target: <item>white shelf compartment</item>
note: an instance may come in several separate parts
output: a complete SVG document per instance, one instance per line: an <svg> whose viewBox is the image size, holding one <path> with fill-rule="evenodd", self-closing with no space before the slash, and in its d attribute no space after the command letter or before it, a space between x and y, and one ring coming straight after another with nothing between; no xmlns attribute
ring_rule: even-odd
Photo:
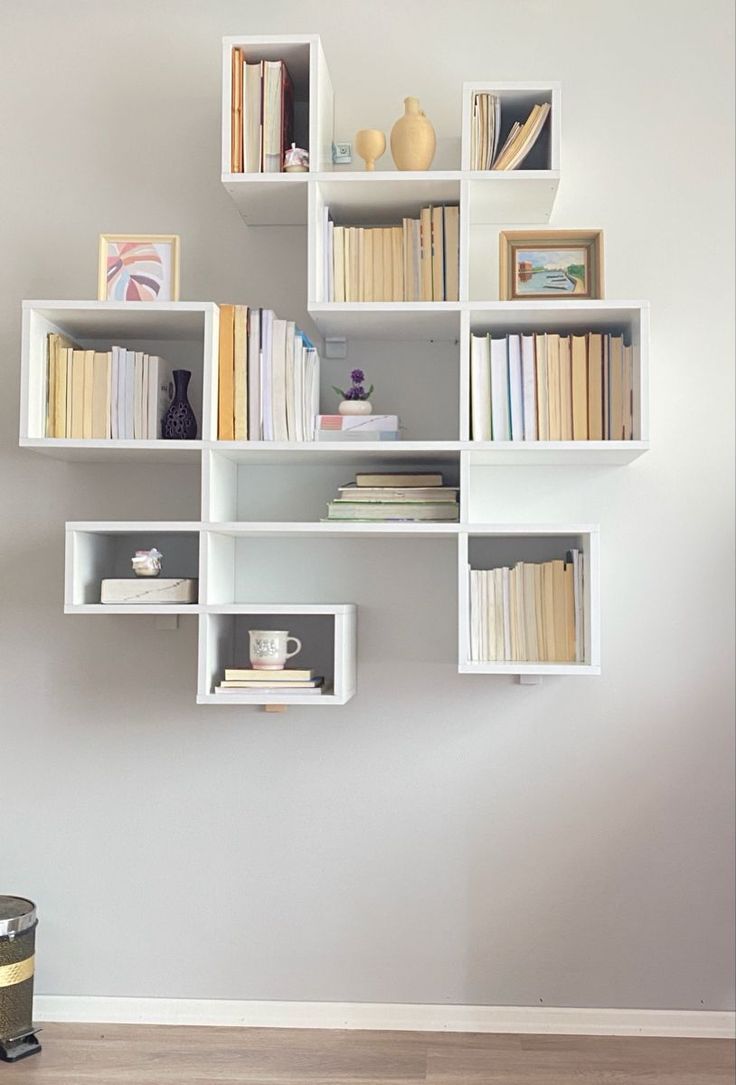
<svg viewBox="0 0 736 1085"><path fill-rule="evenodd" d="M199 578L199 549L200 525L196 522L69 522L66 526L65 585L65 614L198 614L202 607L198 604L107 605L100 602L101 582L103 578L128 578L138 580L132 575L131 558L136 550L156 547L163 553L162 572L163 577L184 577ZM202 597L200 578L200 601Z"/></svg>
<svg viewBox="0 0 736 1085"><path fill-rule="evenodd" d="M541 224L549 221L559 185L560 176L561 86L558 82L481 82L464 82L462 93L462 119L461 158L464 177L467 183L466 210L469 226L495 224ZM501 98L501 125L500 148L514 121L524 122L535 104L550 103L551 111L541 134L520 169L508 171L470 171L472 100L475 92L491 92Z"/></svg>
<svg viewBox="0 0 736 1085"><path fill-rule="evenodd" d="M199 438L215 435L210 426L214 419L211 397L213 361L216 357L219 327L218 306L205 302L23 301L22 327L20 445L63 459L112 460L154 456L179 462L197 458L203 441L122 441L78 440L46 437L47 334L59 331L85 349L107 350L116 345L160 355L171 368L185 368L192 372L188 396L197 417Z"/></svg>
<svg viewBox="0 0 736 1085"><path fill-rule="evenodd" d="M434 341L455 342L459 339L461 303L457 302L318 302L311 302L308 307L309 314L323 337L365 338L373 340L416 341Z"/></svg>
<svg viewBox="0 0 736 1085"><path fill-rule="evenodd" d="M355 694L357 671L356 629L358 609L352 604L277 604L265 602L209 607L200 622L199 675L197 703L208 705L262 705L269 704L333 706L346 704ZM289 663L292 668L311 668L325 680L321 696L286 689L275 699L271 694L267 699L263 691L242 690L224 695L213 692L214 686L223 679L225 667L249 667L249 629L285 628L302 641L302 651ZM263 671L263 679L268 680L268 671Z"/></svg>
<svg viewBox="0 0 736 1085"><path fill-rule="evenodd" d="M458 538L458 565L459 673L527 676L578 675L599 675L601 671L600 650L600 597L599 530L598 525L535 525L529 524L495 525L464 527ZM489 569L504 566L512 567L517 561L538 562L564 558L571 547L582 551L584 559L584 663L470 661L469 638L470 612L468 568Z"/></svg>
<svg viewBox="0 0 736 1085"><path fill-rule="evenodd" d="M350 452L351 467L347 467L343 454L335 459L310 457L290 462L288 472L278 463L259 464L251 459L246 448L207 451L203 459L203 520L207 522L276 523L287 526L312 522L317 528L346 527L342 522L320 523L327 514L327 503L339 496L339 487L353 482L356 469L371 472L425 472L441 468L445 486L459 486L460 470L459 453L445 454L438 465L436 460L428 465L420 455L397 461L391 450L386 450L381 457L373 457L368 461ZM373 523L361 523L356 526L362 529L373 527Z"/></svg>
<svg viewBox="0 0 736 1085"><path fill-rule="evenodd" d="M604 441L490 442L466 441L472 466L533 465L627 464L641 456L649 447L649 303L641 301L582 300L577 302L522 301L467 303L467 323L463 328L461 359L461 436L467 440L470 429L470 334L488 332L499 335L547 331L568 334L588 331L623 333L632 344L634 359L634 439L627 441Z"/></svg>
<svg viewBox="0 0 736 1085"><path fill-rule="evenodd" d="M334 109L332 87L319 35L230 35L223 40L222 97L222 181L243 219L248 225L302 225L306 222L308 173L241 174L231 172L231 50L236 46L243 48L248 62L264 60L284 60L294 84L294 139L297 145L310 150L310 169L316 172L330 167Z"/></svg>

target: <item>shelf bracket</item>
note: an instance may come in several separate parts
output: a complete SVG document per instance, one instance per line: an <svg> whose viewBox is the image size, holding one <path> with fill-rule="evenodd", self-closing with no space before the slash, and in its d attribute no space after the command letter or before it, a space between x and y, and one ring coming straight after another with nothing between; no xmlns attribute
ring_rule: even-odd
<svg viewBox="0 0 736 1085"><path fill-rule="evenodd" d="M175 630L179 628L179 616L175 614L173 615L155 615L155 629L164 631Z"/></svg>
<svg viewBox="0 0 736 1085"><path fill-rule="evenodd" d="M518 676L519 684L526 685L542 685L542 675L522 674Z"/></svg>
<svg viewBox="0 0 736 1085"><path fill-rule="evenodd" d="M283 704L267 704L263 706L265 711L269 713L286 713L288 705Z"/></svg>
<svg viewBox="0 0 736 1085"><path fill-rule="evenodd" d="M331 359L346 359L347 355L347 341L345 337L325 337L324 342L324 357Z"/></svg>

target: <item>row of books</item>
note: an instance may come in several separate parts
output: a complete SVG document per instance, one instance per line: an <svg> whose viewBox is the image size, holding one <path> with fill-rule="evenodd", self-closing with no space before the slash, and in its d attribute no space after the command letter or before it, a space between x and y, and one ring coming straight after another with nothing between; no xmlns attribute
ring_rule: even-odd
<svg viewBox="0 0 736 1085"><path fill-rule="evenodd" d="M471 435L473 440L490 441L581 440L631 440L634 436L634 361L632 345L626 344L622 335L593 332L575 335L549 333L515 334L495 338L491 335L471 335Z"/></svg>
<svg viewBox="0 0 736 1085"><path fill-rule="evenodd" d="M234 47L232 51L231 136L231 172L264 173L282 172L284 164L284 152L292 143L294 107L293 102L293 84L285 63L280 60L263 60L249 63L242 48Z"/></svg>
<svg viewBox="0 0 736 1085"><path fill-rule="evenodd" d="M317 351L306 335L297 328L294 322L277 318L273 310L224 303L220 308L220 326L218 372L218 438L223 440L310 441L315 440L315 419L319 412L320 361Z"/></svg>
<svg viewBox="0 0 736 1085"><path fill-rule="evenodd" d="M225 668L225 679L214 687L216 694L238 694L244 691L255 691L264 696L278 696L290 691L318 696L322 694L324 685L324 677L315 675L312 669L286 669L269 671L245 668Z"/></svg>
<svg viewBox="0 0 736 1085"><path fill-rule="evenodd" d="M356 416L336 414L338 415L318 415L316 421L316 440L321 442L340 441L395 441L400 439L400 421L397 415L378 415Z"/></svg>
<svg viewBox="0 0 736 1085"><path fill-rule="evenodd" d="M329 217L329 208L324 208L324 296L328 301L345 302L396 301L456 301L459 297L459 207L448 205L421 208L419 218L404 217L401 226L381 227L352 227L336 225Z"/></svg>
<svg viewBox="0 0 736 1085"><path fill-rule="evenodd" d="M575 549L568 552L566 561L556 560L540 563L519 562L513 568L505 567L483 570L469 568L470 612L470 661L585 662L584 589L584 561L582 552Z"/></svg>
<svg viewBox="0 0 736 1085"><path fill-rule="evenodd" d="M161 435L160 426L171 399L170 367L160 357L116 346L105 352L81 349L61 334L49 333L47 342L46 420L45 433L47 437L81 439L158 439Z"/></svg>
<svg viewBox="0 0 736 1085"><path fill-rule="evenodd" d="M514 170L522 164L537 141L544 127L551 110L549 103L535 104L525 122L515 122L510 128L506 138L499 149L502 120L501 98L491 93L477 92L473 95L471 121L471 170Z"/></svg>
<svg viewBox="0 0 736 1085"><path fill-rule="evenodd" d="M395 474L356 474L355 482L339 488L339 497L328 503L328 520L403 522L430 521L458 521L458 488L444 486L442 474L407 473Z"/></svg>

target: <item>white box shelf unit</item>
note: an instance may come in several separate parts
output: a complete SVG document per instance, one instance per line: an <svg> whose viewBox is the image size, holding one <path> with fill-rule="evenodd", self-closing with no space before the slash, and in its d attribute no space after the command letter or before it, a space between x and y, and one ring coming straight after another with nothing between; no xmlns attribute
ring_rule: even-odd
<svg viewBox="0 0 736 1085"><path fill-rule="evenodd" d="M308 190L318 189L327 203L359 215L362 207L375 223L386 212L400 216L408 199L431 203L459 201L473 223L538 223L548 221L559 183L561 90L559 83L463 83L462 110L459 123L460 168L430 170L424 173L404 173L393 168L389 151L382 158L375 172L362 171L357 153L352 168L333 167L331 157L334 105L332 86L319 35L287 36L234 36L223 39L222 92L222 181L248 225L305 224L308 218ZM298 143L310 150L310 172L294 174L247 174L231 172L231 51L236 46L242 49L248 61L284 59L295 86L295 136ZM547 102L552 106L550 120L522 170L477 172L470 170L470 117L473 92L487 90L501 97L502 137L516 119L525 120L533 104ZM431 103L423 101L431 118ZM401 102L397 100L397 117L401 111Z"/></svg>
<svg viewBox="0 0 736 1085"><path fill-rule="evenodd" d="M217 305L205 302L146 302L136 303L97 301L24 301L23 309L21 384L20 445L63 459L106 460L156 457L180 462L198 457L204 439L214 437L211 395L213 383L213 360L217 354L219 323ZM47 365L47 337L50 332L60 332L85 349L108 350L113 344L159 355L173 368L186 368L192 373L188 394L197 419L199 439L192 441L140 440L103 440L51 438L45 436Z"/></svg>
<svg viewBox="0 0 736 1085"><path fill-rule="evenodd" d="M198 704L262 705L271 703L307 705L345 705L356 693L356 630L357 608L351 604L274 604L270 603L208 607L200 621ZM214 693L214 686L223 679L225 667L248 667L248 631L253 628L284 629L301 640L303 649L290 666L310 668L325 680L320 696L295 690L285 690L276 697L257 691L240 690L225 695ZM268 671L262 676L268 680Z"/></svg>
<svg viewBox="0 0 736 1085"><path fill-rule="evenodd" d="M520 676L579 675L600 675L600 605L599 534L596 526L528 525L476 525L459 534L458 588L459 598L459 672L465 674L507 674ZM514 565L517 561L540 562L565 558L567 551L574 548L582 551L584 563L584 661L579 663L541 662L471 661L469 640L470 626L470 609L468 567L475 569L489 569Z"/></svg>

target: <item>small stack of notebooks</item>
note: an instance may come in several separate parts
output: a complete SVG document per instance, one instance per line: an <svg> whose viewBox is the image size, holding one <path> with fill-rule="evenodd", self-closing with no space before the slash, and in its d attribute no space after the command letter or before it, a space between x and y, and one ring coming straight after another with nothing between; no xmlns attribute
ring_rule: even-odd
<svg viewBox="0 0 736 1085"><path fill-rule="evenodd" d="M316 419L316 440L321 442L338 441L394 441L400 439L400 425L398 416L392 415L318 415Z"/></svg>
<svg viewBox="0 0 736 1085"><path fill-rule="evenodd" d="M357 474L354 483L340 487L338 498L328 503L328 521L416 522L420 521L453 522L458 520L458 488L444 486L442 474Z"/></svg>
<svg viewBox="0 0 736 1085"><path fill-rule="evenodd" d="M225 679L214 688L216 693L225 695L252 691L264 695L280 695L287 691L318 696L322 694L324 679L320 676L315 676L314 671L310 669L292 669L272 670L237 668L225 668Z"/></svg>
<svg viewBox="0 0 736 1085"><path fill-rule="evenodd" d="M513 122L499 150L502 122L501 99L492 93L476 92L473 97L471 125L471 170L512 170L518 168L530 153L543 129L551 110L549 103L534 104L525 122Z"/></svg>

